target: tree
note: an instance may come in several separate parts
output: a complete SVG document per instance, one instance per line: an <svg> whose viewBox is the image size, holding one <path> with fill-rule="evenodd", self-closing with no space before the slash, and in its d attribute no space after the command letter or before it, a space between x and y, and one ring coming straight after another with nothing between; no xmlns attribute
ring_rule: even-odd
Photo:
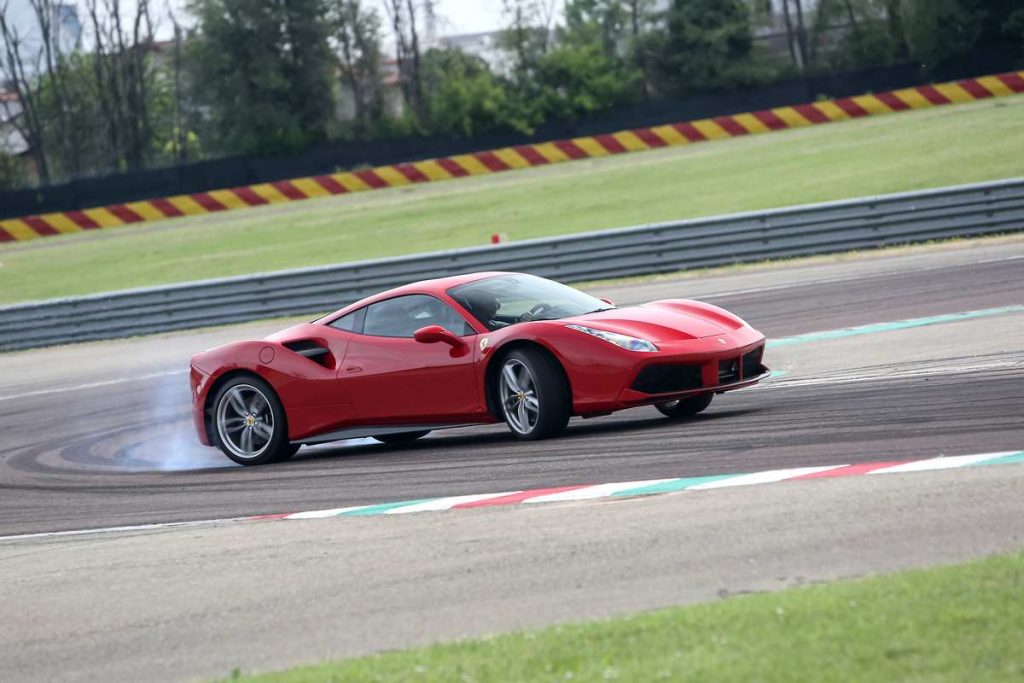
<svg viewBox="0 0 1024 683"><path fill-rule="evenodd" d="M35 163L40 182L47 185L50 180L50 171L46 151L48 139L47 122L40 110L39 73L53 61L44 62L44 55L53 53L52 33L45 37L37 36L34 41L14 23L14 15L9 3L5 0L0 5L0 39L3 43L4 52L0 70L1 79L14 89L16 106L8 99L3 100L5 118L15 127L25 140ZM53 16L52 9L47 2L33 2L31 6L37 26L51 23Z"/></svg>
<svg viewBox="0 0 1024 683"><path fill-rule="evenodd" d="M435 0L384 0L384 6L392 28L404 100L416 118L422 118L424 103L423 80L421 60L421 34L432 35L434 31L435 17Z"/></svg>
<svg viewBox="0 0 1024 683"><path fill-rule="evenodd" d="M656 71L659 77L659 89L670 94L681 95L695 90L720 88L746 84L757 78L757 69L752 60L753 35L747 6L740 0L674 0L665 15L666 31L662 34L654 34L644 48L653 54Z"/></svg>
<svg viewBox="0 0 1024 683"><path fill-rule="evenodd" d="M502 130L524 130L529 127L525 122L516 119L517 109L503 83L493 74L484 60L454 48L428 50L423 57L424 78L427 95L427 128L432 134L466 136Z"/></svg>
<svg viewBox="0 0 1024 683"><path fill-rule="evenodd" d="M124 10L120 0L86 0L86 6L93 35L94 50L90 60L95 81L95 94L101 110L112 163L121 165L130 170L145 168L151 155L154 136L150 96L150 89L154 78L149 52L154 40L148 0L138 0L133 11Z"/></svg>
<svg viewBox="0 0 1024 683"><path fill-rule="evenodd" d="M597 43L578 46L564 45L549 51L539 62L537 77L540 88L540 107L545 119L574 120L634 100L638 94L641 77L639 70L621 60L604 54Z"/></svg>
<svg viewBox="0 0 1024 683"><path fill-rule="evenodd" d="M328 24L322 20L327 10L322 0L190 0L188 10L197 20L196 33L189 42L187 60L196 98L207 107L214 134L221 151L248 153L284 153L297 150L326 139L328 126L334 115L332 80L333 57L328 42Z"/></svg>
<svg viewBox="0 0 1024 683"><path fill-rule="evenodd" d="M552 24L554 17L554 6L552 0L502 0L502 10L506 23L499 40L501 45L511 56L511 80L522 92L528 90L541 57L548 51Z"/></svg>
<svg viewBox="0 0 1024 683"><path fill-rule="evenodd" d="M332 39L340 64L340 77L352 95L357 133L366 136L374 122L383 115L383 94L381 90L381 31L380 18L375 11L364 6L361 0L329 0L329 18Z"/></svg>
<svg viewBox="0 0 1024 683"><path fill-rule="evenodd" d="M62 30L66 4L55 0L29 0L33 22L21 35L9 20L7 4L0 5L0 27L5 49L3 74L17 94L21 110L12 120L29 145L41 184L48 184L54 180L116 170L146 168L157 153L159 132L154 121L154 102L165 95L157 83L152 60L153 30L149 15L149 0L124 3L119 0L85 0L88 52L84 51L82 43Z"/></svg>
<svg viewBox="0 0 1024 683"><path fill-rule="evenodd" d="M546 119L575 119L636 99L643 74L636 64L627 58L633 41L627 26L629 8L620 0L567 0L564 7L564 25L557 30L558 43L539 58L535 74L540 90L541 108Z"/></svg>
<svg viewBox="0 0 1024 683"><path fill-rule="evenodd" d="M0 190L11 190L21 188L25 183L25 175L23 165L20 159L4 150L0 148Z"/></svg>
<svg viewBox="0 0 1024 683"><path fill-rule="evenodd" d="M628 17L626 8L620 0L566 0L563 11L564 27L559 32L560 44L573 46L594 45L598 46L605 57L612 58L617 57L625 46L625 25Z"/></svg>

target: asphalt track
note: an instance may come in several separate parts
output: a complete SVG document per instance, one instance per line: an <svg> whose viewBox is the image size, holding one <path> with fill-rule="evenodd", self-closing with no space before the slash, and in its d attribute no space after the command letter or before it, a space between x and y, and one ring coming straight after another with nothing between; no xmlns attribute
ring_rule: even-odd
<svg viewBox="0 0 1024 683"><path fill-rule="evenodd" d="M590 421L574 420L566 437L537 444L516 443L498 426L451 430L407 447L353 445L312 448L287 464L255 469L230 468L218 453L193 445L182 364L192 352L225 340L270 332L274 323L0 355L0 536L153 522L194 520L540 487L1021 450L1024 437L1024 239L991 241L687 279L592 288L622 304L675 295L721 302L776 338L853 326L1008 307L1016 309L959 321L931 320L929 326L889 325L873 333L771 347L767 363L787 373L758 387L718 398L705 415L673 424L648 407ZM264 670L459 637L479 635L965 559L1024 548L1024 464L949 471L809 481L628 499L377 517L214 525L87 536L0 540L0 680L178 680L227 675L233 668Z"/></svg>
<svg viewBox="0 0 1024 683"><path fill-rule="evenodd" d="M767 364L794 372L793 378L883 374L876 382L779 383L717 398L709 412L685 423L670 423L649 407L592 420L574 419L565 438L538 443L512 441L502 425L443 431L411 446L336 445L306 449L290 463L262 468L234 468L214 450L197 447L192 436L185 375L177 373L190 353L220 340L273 329L267 324L151 340L91 344L0 356L0 369L11 381L0 386L0 536L93 527L218 518L528 488L747 471L773 468L1021 448L1024 407L1024 369L1019 363L1022 314L943 325L954 333L889 332L868 343L863 338L769 350ZM700 280L666 281L592 288L622 304L671 296L696 296L730 308L775 339L819 330L1024 304L1024 241L1007 241L969 248L915 251L904 255L724 275ZM909 368L959 363L978 366L975 370L901 377ZM908 334L908 345L891 344Z"/></svg>

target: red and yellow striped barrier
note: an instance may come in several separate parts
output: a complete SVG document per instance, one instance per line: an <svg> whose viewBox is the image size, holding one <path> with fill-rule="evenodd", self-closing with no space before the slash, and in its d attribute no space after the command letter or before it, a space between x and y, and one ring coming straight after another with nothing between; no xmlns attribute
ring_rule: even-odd
<svg viewBox="0 0 1024 683"><path fill-rule="evenodd" d="M362 170L287 180L201 193L146 200L76 211L59 212L0 220L0 242L19 241L146 222L356 192L500 172L579 159L606 156L827 123L835 121L966 102L1024 92L1024 71L793 106L578 138L526 145Z"/></svg>

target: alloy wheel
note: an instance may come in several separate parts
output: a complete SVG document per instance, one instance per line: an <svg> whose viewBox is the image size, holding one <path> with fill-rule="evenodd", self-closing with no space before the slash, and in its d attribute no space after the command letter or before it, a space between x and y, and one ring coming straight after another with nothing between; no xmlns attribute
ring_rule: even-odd
<svg viewBox="0 0 1024 683"><path fill-rule="evenodd" d="M253 459L259 457L268 448L274 435L274 418L270 403L261 390L249 384L239 384L234 386L223 395L217 407L216 424L220 440L231 453L242 459Z"/></svg>
<svg viewBox="0 0 1024 683"><path fill-rule="evenodd" d="M500 395L502 408L507 422L514 431L520 434L529 434L535 429L540 416L540 404L536 389L536 383L529 368L518 359L510 358L503 364L500 383Z"/></svg>

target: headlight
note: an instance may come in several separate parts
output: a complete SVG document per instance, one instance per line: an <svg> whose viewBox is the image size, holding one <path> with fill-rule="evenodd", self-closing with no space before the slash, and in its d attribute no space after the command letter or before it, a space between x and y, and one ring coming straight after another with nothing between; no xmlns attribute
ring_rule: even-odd
<svg viewBox="0 0 1024 683"><path fill-rule="evenodd" d="M629 336L569 323L568 328L599 338L627 350L641 352L657 352L658 348L650 341Z"/></svg>

